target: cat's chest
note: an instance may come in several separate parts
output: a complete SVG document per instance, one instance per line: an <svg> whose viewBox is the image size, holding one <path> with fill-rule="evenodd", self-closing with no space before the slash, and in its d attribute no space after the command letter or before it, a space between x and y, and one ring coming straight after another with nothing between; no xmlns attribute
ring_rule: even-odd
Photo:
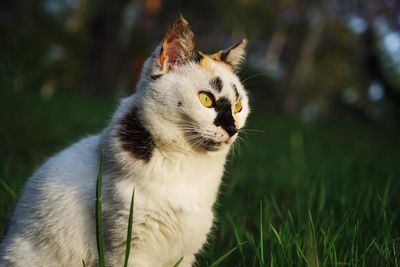
<svg viewBox="0 0 400 267"><path fill-rule="evenodd" d="M153 161L136 173L133 179L124 179L117 183L117 189L118 195L124 198L126 213L129 212L130 201L133 187L135 187L134 213L136 225L148 225L153 233L158 233L162 236L161 240L172 238L179 251L194 252L198 250L206 240L207 234L210 230L213 222L213 216L212 207L216 199L223 172L224 164L223 158L207 161L203 159L181 159L173 159ZM170 238L168 232L174 233Z"/></svg>
<svg viewBox="0 0 400 267"><path fill-rule="evenodd" d="M178 158L176 159L171 159L161 164L160 163L161 169L154 169L150 175L152 177L153 183L151 186L153 191L162 191L161 194L172 205L179 207L193 209L202 205L212 205L215 199L221 180L223 174L224 162L219 159L214 159L192 158L190 159Z"/></svg>
<svg viewBox="0 0 400 267"><path fill-rule="evenodd" d="M218 157L210 158L194 158L186 157L166 158L161 155L156 155L154 160L147 165L140 168L131 179L127 179L119 183L118 190L129 203L132 190L135 186L135 202L140 205L146 206L157 209L158 208L169 207L183 211L198 211L211 208L216 198L223 173L225 158Z"/></svg>
<svg viewBox="0 0 400 267"><path fill-rule="evenodd" d="M200 163L186 166L182 164L178 166L165 167L162 173L154 172L153 181L144 188L143 195L144 206L153 212L165 215L165 221L170 221L166 224L175 225L171 228L179 229L179 236L177 245L180 244L182 251L196 251L206 241L206 237L212 226L213 221L213 217L212 207L216 199L223 172L223 166L209 165Z"/></svg>

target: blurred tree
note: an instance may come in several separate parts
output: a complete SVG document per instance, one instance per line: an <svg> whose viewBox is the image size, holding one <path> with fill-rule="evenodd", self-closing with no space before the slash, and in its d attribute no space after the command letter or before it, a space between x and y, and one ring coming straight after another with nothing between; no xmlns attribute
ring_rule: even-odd
<svg viewBox="0 0 400 267"><path fill-rule="evenodd" d="M355 114L366 119L384 119L399 116L400 68L400 5L398 1L388 0L345 1L331 0L296 1L292 0L223 0L219 1L159 0L119 0L115 1L95 0L5 0L0 3L1 52L0 82L3 87L18 90L41 90L44 96L50 97L55 90L82 91L91 91L97 95L108 96L128 90L133 91L142 64L150 52L161 40L166 29L181 13L190 20L196 35L198 47L206 52L214 52L230 45L246 35L250 41L246 71L244 81L264 104L279 112L286 111L301 114L309 119L319 116L333 116L340 113ZM260 75L269 76L274 80L257 79Z"/></svg>
<svg viewBox="0 0 400 267"><path fill-rule="evenodd" d="M89 38L88 43L89 67L88 65L89 75L89 84L95 89L98 94L105 95L110 95L112 94L116 84L122 56L121 54L122 50L120 42L120 33L122 21L122 16L123 12L130 0L120 0L114 1L98 0L91 2L91 15L88 21L88 34Z"/></svg>

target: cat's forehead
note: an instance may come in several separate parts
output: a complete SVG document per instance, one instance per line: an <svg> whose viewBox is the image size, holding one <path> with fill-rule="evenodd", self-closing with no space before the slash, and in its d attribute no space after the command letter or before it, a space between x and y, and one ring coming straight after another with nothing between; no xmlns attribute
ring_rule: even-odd
<svg viewBox="0 0 400 267"><path fill-rule="evenodd" d="M207 73L208 73L208 86L212 91L218 95L222 95L229 96L233 100L237 100L241 99L245 97L245 93L242 85L239 79L233 70L231 66L221 61L215 59L208 55L202 54L202 58L199 63L201 69Z"/></svg>

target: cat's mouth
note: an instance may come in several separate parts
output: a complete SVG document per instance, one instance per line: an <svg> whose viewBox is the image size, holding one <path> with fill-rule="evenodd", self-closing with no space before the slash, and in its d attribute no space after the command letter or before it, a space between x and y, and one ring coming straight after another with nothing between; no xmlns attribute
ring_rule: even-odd
<svg viewBox="0 0 400 267"><path fill-rule="evenodd" d="M196 132L192 131L191 133L187 135L188 139L187 139L194 149L203 149L207 151L217 151L228 145L228 141L218 141L213 138L203 136L203 135L198 132ZM192 136L191 138L189 137ZM194 138L192 137L195 136Z"/></svg>
<svg viewBox="0 0 400 267"><path fill-rule="evenodd" d="M218 142L212 139L206 138L202 138L204 139L200 141L200 146L204 149L208 151L215 151L219 150L222 146L223 144L222 142Z"/></svg>
<svg viewBox="0 0 400 267"><path fill-rule="evenodd" d="M194 150L211 151L216 151L221 150L229 146L233 142L235 138L230 138L228 134L227 134L222 131L216 131L213 129L199 129L202 127L197 126L195 122L189 117L185 115L184 119L185 123L180 126L182 126L181 130L185 137L187 142L189 143Z"/></svg>

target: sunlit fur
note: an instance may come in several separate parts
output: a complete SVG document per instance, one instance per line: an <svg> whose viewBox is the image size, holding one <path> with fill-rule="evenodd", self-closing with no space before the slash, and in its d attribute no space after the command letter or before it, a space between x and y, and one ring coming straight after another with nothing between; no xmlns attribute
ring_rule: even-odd
<svg viewBox="0 0 400 267"><path fill-rule="evenodd" d="M132 249L129 260L129 266L172 266L183 256L182 266L192 266L196 255L205 244L214 220L213 205L216 199L228 152L237 135L230 137L225 130L214 125L214 121L217 115L215 109L203 107L198 98L198 93L203 90L213 93L216 99L223 97L230 99L233 109L237 99L231 84L236 84L243 107L242 111L233 115L238 129L244 126L249 111L247 94L231 66L203 55L201 62L190 61L177 65L165 71L159 68L160 45L145 63L136 93L122 100L108 125L101 133L83 139L49 159L27 182L11 219L8 231L0 246L0 266L82 266L82 258L88 266L97 266L97 256L95 228L95 187L100 151L104 149L103 205L106 248L106 263L110 266L122 266L124 253L130 201L133 188L135 188L135 198ZM131 152L124 149L120 139L121 121L134 106L138 110L139 119L151 134L155 146L148 161L136 158ZM224 84L220 94L212 89L208 81L218 75ZM203 139L211 139L216 142L212 149L206 149L202 144ZM151 78L156 73L162 76ZM238 56L243 57L244 49Z"/></svg>

